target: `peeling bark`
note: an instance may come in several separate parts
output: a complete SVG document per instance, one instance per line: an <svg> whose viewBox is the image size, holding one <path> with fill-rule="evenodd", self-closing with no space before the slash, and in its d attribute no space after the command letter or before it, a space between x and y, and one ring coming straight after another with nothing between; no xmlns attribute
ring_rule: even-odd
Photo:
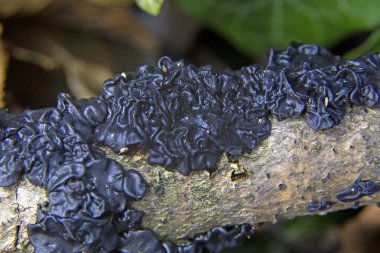
<svg viewBox="0 0 380 253"><path fill-rule="evenodd" d="M315 214L321 215L334 211L351 208L356 202L340 202L335 196L358 178L367 179L378 183L380 166L380 109L365 109L358 106L349 109L341 124L331 129L316 132L307 126L302 118L280 121L272 119L272 131L270 137L264 141L250 155L242 155L236 164L229 163L224 156L218 165L218 170L211 175L205 171L193 173L188 177L176 172L170 172L161 167L147 164L145 154L130 156L117 155L107 148L103 148L109 156L121 163L124 167L139 170L150 184L149 192L141 201L132 203L134 207L145 212L142 226L153 230L162 239L168 239L178 243L185 242L185 237L190 236L207 231L214 227L230 224L249 223L254 225L265 222L276 222L280 219L290 219L300 216ZM0 252L17 251L27 252L33 249L28 243L26 225L35 222L37 204L42 204L46 199L46 191L31 184L23 178L17 185L7 188L0 188L0 223ZM322 198L336 202L330 209L311 213L307 209L308 204ZM380 202L380 193L360 198L357 202L361 205Z"/></svg>

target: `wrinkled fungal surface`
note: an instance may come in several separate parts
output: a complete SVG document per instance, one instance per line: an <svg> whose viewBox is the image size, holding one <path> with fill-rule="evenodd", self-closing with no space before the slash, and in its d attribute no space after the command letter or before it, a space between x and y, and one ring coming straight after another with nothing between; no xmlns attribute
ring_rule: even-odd
<svg viewBox="0 0 380 253"><path fill-rule="evenodd" d="M129 202L142 199L149 185L134 168L124 168L117 162L108 158L96 145L106 145L118 153L129 153L139 149L149 154L148 162L166 167L186 175L193 171L202 170L213 171L222 153L234 160L242 153L251 151L270 134L269 113L283 119L306 114L306 123L315 130L330 128L341 121L347 105L365 105L371 107L379 107L380 75L380 55L376 53L366 55L354 60L346 60L332 54L321 46L292 43L285 51L271 50L267 66L248 66L236 71L228 69L222 72L215 72L211 66L197 67L162 57L155 66L143 66L132 72L122 73L104 83L104 93L97 98L74 101L66 94L59 94L57 107L34 110L27 110L19 114L12 114L0 109L0 186L9 186L16 183L21 175L25 175L29 181L47 190L49 201L40 207L37 216L37 223L28 226L29 238L36 252L199 252L209 251L218 252L223 248L236 246L246 237L252 235L252 228L246 224L235 227L215 228L207 234L193 239L191 244L179 246L169 242L160 242L153 232L142 227L143 210L130 209ZM353 187L361 188L357 195L343 192L337 196L341 201L351 200L369 194L366 190L371 188L369 181L359 181Z"/></svg>
<svg viewBox="0 0 380 253"><path fill-rule="evenodd" d="M331 201L329 201L325 198L324 197L319 200L321 201L314 201L308 204L307 207L308 211L313 212L325 210L330 209L335 203Z"/></svg>
<svg viewBox="0 0 380 253"><path fill-rule="evenodd" d="M370 195L371 195L379 191L380 191L380 185L379 185L374 182L370 180L363 180L359 178L354 183L350 185L345 189L341 192L336 195L337 199L338 199L343 202L355 201L356 200L363 196Z"/></svg>
<svg viewBox="0 0 380 253"><path fill-rule="evenodd" d="M214 228L206 234L196 236L195 238L191 239L191 243L184 245L179 246L179 247L172 243L163 243L164 249L163 253L192 253L215 252L221 252L223 249L236 247L243 243L244 240L251 237L254 233L254 229L248 224L239 224L241 225L232 226L218 227Z"/></svg>

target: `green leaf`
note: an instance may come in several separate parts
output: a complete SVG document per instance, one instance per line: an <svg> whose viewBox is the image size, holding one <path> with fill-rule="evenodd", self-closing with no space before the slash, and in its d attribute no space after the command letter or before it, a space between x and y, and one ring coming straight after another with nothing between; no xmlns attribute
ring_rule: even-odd
<svg viewBox="0 0 380 253"><path fill-rule="evenodd" d="M177 0L183 9L222 35L239 49L249 55L254 56L262 56L269 47L284 48L291 42L295 40L304 43L318 43L326 46L330 46L355 32L372 29L380 24L379 5L378 0L370 0L366 1L360 0L234 0Z"/></svg>
<svg viewBox="0 0 380 253"><path fill-rule="evenodd" d="M135 0L136 4L143 10L151 15L156 16L160 13L161 8L164 2L164 0Z"/></svg>
<svg viewBox="0 0 380 253"><path fill-rule="evenodd" d="M380 52L380 29L375 29L371 34L364 42L357 47L346 53L344 57L347 58L353 59L370 52L376 52L374 51Z"/></svg>

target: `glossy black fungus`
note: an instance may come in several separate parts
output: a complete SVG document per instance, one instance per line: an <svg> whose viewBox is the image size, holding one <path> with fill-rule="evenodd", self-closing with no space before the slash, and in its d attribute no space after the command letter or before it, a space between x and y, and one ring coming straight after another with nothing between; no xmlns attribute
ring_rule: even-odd
<svg viewBox="0 0 380 253"><path fill-rule="evenodd" d="M199 68L163 57L159 60L156 66L142 66L134 72L124 73L104 82L104 93L97 98L74 101L66 94L59 94L56 108L28 110L20 114L10 114L4 110L0 109L0 186L11 186L24 174L30 182L48 190L49 203L39 210L37 223L29 226L29 237L37 252L119 252L132 251L138 247L147 250L159 250L158 241L152 232L141 227L142 213L129 207L128 203L142 198L147 188L147 184L139 173L132 169L125 169L117 162L108 158L95 144L108 146L117 152L139 148L149 154L148 162L176 170L185 175L197 170L213 171L222 153L226 153L230 160L235 160L242 153L251 151L270 134L270 123L267 117L271 113L281 119L306 114L306 122L315 130L329 128L341 121L347 104L380 107L380 77L379 72L380 56L377 52L352 60L341 59L319 45L303 45L292 43L285 51L272 50L266 66L250 66L234 71L228 69L218 73L210 65ZM195 240L193 246L178 248L179 252L197 252L199 247L216 251L221 248L235 245L241 236L228 238L236 231L219 228L211 231L206 240L199 238ZM338 198L345 200L354 198L353 194L341 193ZM369 194L362 189L358 196Z"/></svg>
<svg viewBox="0 0 380 253"><path fill-rule="evenodd" d="M308 211L313 212L325 210L330 209L335 203L336 202L329 201L325 198L324 197L319 200L321 201L314 201L308 204L307 207Z"/></svg>
<svg viewBox="0 0 380 253"><path fill-rule="evenodd" d="M68 97L60 95L58 108L49 108L32 111L28 110L18 115L12 115L1 110L2 139L0 144L1 160L1 171L0 182L3 187L15 183L23 172L29 181L48 190L49 203L44 203L39 211L36 224L28 226L29 239L35 248L35 252L111 252L117 249L120 233L140 228L142 214L138 214L136 210L129 208L126 202L141 199L144 195L147 188L147 184L139 173L132 169L126 170L119 163L106 157L104 152L92 145L92 138L89 134L93 126L77 115L79 105L87 106L92 103L99 104L96 100L80 101L75 106Z"/></svg>
<svg viewBox="0 0 380 253"><path fill-rule="evenodd" d="M357 179L354 183L350 185L345 189L341 192L336 195L336 196L340 201L345 202L354 201L358 199L363 196L370 195L371 195L379 191L380 191L380 185L379 185L374 182L370 180L366 180Z"/></svg>
<svg viewBox="0 0 380 253"><path fill-rule="evenodd" d="M230 157L235 157L243 152L250 152L260 142L270 134L270 123L267 117L269 111L282 119L306 113L307 123L315 130L328 128L340 122L344 115L345 105L350 103L375 107L380 107L378 72L380 60L376 53L353 60L345 60L333 55L321 46L313 45L300 45L293 43L284 51L272 51L267 66L248 66L236 71L228 70L218 73L210 66L198 68L191 65L186 65L181 61L173 61L166 57L160 59L156 67L150 66L142 66L134 72L125 73L105 82L105 93L99 98L107 103L108 113L105 121L97 126L95 130L96 141L112 147L117 153L125 147L136 146L149 151L149 162L176 169L185 175L195 170L204 169L212 171L224 151Z"/></svg>
<svg viewBox="0 0 380 253"><path fill-rule="evenodd" d="M352 206L353 209L358 209L360 207L360 203L357 201L356 200Z"/></svg>
<svg viewBox="0 0 380 253"><path fill-rule="evenodd" d="M233 248L238 246L242 244L246 239L252 237L254 233L254 230L251 225L247 224L239 224L241 225L218 227L214 228L206 234L200 235L193 238L191 243L184 245L177 246L171 243L164 243L163 246L166 253L208 253L206 252L214 253L212 252L218 253L225 249L229 248Z"/></svg>
<svg viewBox="0 0 380 253"><path fill-rule="evenodd" d="M150 230L144 230L142 231L133 231L127 232L123 234L119 243L118 252L122 253L143 252L162 253L166 253L163 247L159 241L154 233Z"/></svg>

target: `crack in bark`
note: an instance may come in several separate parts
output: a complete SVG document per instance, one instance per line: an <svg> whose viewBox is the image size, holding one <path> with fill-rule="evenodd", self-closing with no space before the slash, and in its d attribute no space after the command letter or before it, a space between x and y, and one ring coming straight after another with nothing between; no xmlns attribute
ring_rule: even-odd
<svg viewBox="0 0 380 253"><path fill-rule="evenodd" d="M15 232L16 237L15 242L15 246L14 244L15 249L18 249L18 245L20 236L21 223L20 212L20 205L18 197L19 193L18 194L19 186L19 182L16 187L15 195L16 199L16 203L17 205L15 211L17 215L17 222L18 224L15 229L16 229L16 234Z"/></svg>

